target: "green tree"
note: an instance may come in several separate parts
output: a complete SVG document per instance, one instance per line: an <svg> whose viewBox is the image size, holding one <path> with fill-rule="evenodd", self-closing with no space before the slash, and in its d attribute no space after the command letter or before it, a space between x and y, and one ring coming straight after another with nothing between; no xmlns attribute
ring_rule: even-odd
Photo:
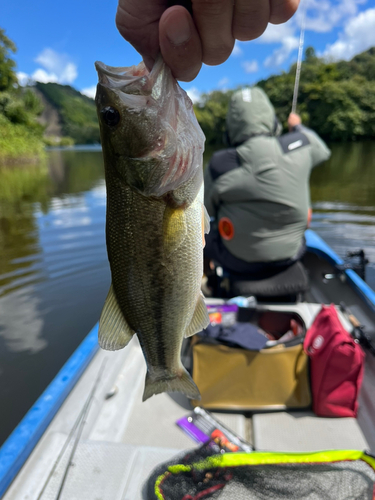
<svg viewBox="0 0 375 500"><path fill-rule="evenodd" d="M41 112L43 108L41 103L37 96L29 89L16 88L18 89L13 89L6 92L0 92L0 113L12 123L17 124L23 124L35 130L42 132L43 128L37 123L35 119Z"/></svg>
<svg viewBox="0 0 375 500"><path fill-rule="evenodd" d="M43 128L36 120L37 115L42 111L42 106L37 96L33 93L31 89L24 89L18 85L17 77L15 71L16 64L10 55L16 52L15 44L5 35L5 31L0 28L0 164L14 163L18 161L27 162L34 161L43 157L44 153L42 140Z"/></svg>
<svg viewBox="0 0 375 500"><path fill-rule="evenodd" d="M14 70L16 65L14 61L11 57L11 53L16 53L16 47L14 43L5 35L5 30L0 27L0 92L5 91L12 88L18 82L16 74Z"/></svg>
<svg viewBox="0 0 375 500"><path fill-rule="evenodd" d="M311 62L316 60L317 58L315 50L313 47L310 46L306 48L305 53L305 61L307 62Z"/></svg>
<svg viewBox="0 0 375 500"><path fill-rule="evenodd" d="M350 80L338 84L332 81L328 81L321 84L310 84L305 86L304 93L304 101L309 117L309 124L323 136L335 141L348 141L365 135L364 120L364 113L359 104L361 100L360 92L357 86Z"/></svg>
<svg viewBox="0 0 375 500"><path fill-rule="evenodd" d="M215 147L223 144L223 137L226 127L226 116L230 99L233 92L233 90L224 92L220 91L214 91L208 94L203 95L200 103L196 104L194 107L195 113L202 129L206 137L206 145Z"/></svg>

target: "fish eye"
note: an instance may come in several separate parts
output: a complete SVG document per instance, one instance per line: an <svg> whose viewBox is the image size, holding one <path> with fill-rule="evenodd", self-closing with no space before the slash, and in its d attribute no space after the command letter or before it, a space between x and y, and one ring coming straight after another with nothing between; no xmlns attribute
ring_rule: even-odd
<svg viewBox="0 0 375 500"><path fill-rule="evenodd" d="M101 114L105 123L110 126L114 126L118 124L120 120L120 113L114 108L110 106L107 106L101 110Z"/></svg>

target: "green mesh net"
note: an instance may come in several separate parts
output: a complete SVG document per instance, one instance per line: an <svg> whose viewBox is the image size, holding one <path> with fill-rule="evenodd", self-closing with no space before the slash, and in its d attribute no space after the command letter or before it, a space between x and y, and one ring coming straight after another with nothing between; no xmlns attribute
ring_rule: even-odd
<svg viewBox="0 0 375 500"><path fill-rule="evenodd" d="M206 499L237 500L370 500L375 500L375 459L362 452L352 451L336 451L301 454L261 453L259 452L222 454L209 457L210 448L207 443L202 449L177 458L173 463L165 464L154 471L147 484L147 500L202 500ZM207 459L196 461L199 455Z"/></svg>

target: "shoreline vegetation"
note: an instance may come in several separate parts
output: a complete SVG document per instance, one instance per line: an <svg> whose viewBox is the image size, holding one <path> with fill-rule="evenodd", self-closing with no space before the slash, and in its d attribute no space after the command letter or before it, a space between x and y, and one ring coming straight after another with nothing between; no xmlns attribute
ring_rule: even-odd
<svg viewBox="0 0 375 500"><path fill-rule="evenodd" d="M15 71L15 63L11 56L17 51L14 43L5 35L5 31L0 28L0 167L42 163L46 157L45 148L71 146L75 144L97 144L101 141L94 100L67 85L37 82L25 87L19 85ZM351 61L328 62L316 56L314 48L307 47L302 67L298 103L298 111L304 123L313 129L328 142L346 142L373 139L375 135L375 47L354 57ZM225 130L225 119L230 98L236 89L223 91L217 90L202 95L200 101L194 105L195 113L206 137L206 150L213 150L223 146L223 137ZM294 63L288 71L258 82L268 95L285 130L292 100L296 65Z"/></svg>
<svg viewBox="0 0 375 500"><path fill-rule="evenodd" d="M36 119L43 109L40 101L32 90L28 88L23 88L19 85L15 70L15 63L11 56L16 50L14 43L5 35L5 31L0 28L0 165L8 165L27 162L34 163L41 160L45 157L43 141L42 140L44 128Z"/></svg>
<svg viewBox="0 0 375 500"><path fill-rule="evenodd" d="M21 124L10 124L2 122L0 114L0 166L4 166L6 167L26 164L36 164L42 162L46 156L44 143L41 136L32 132L25 126Z"/></svg>

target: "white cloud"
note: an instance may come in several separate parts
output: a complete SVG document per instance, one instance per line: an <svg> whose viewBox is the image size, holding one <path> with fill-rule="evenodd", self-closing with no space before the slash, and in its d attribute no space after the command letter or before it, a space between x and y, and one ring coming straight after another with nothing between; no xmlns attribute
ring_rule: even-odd
<svg viewBox="0 0 375 500"><path fill-rule="evenodd" d="M53 82L64 84L71 84L78 77L77 66L70 59L68 55L59 53L49 48L46 48L36 57L35 62L39 63L42 67L35 70L31 76L21 72L23 81L30 79L44 83Z"/></svg>
<svg viewBox="0 0 375 500"><path fill-rule="evenodd" d="M375 8L371 8L362 12L348 21L343 31L339 34L339 38L335 43L328 45L323 53L324 57L335 60L342 59L349 60L355 55L375 45Z"/></svg>
<svg viewBox="0 0 375 500"><path fill-rule="evenodd" d="M80 91L81 93L82 94L94 99L95 98L96 90L97 86L95 85L93 85L93 86L85 88Z"/></svg>
<svg viewBox="0 0 375 500"><path fill-rule="evenodd" d="M366 0L303 0L307 2L306 29L309 30L322 33L329 32L335 27L336 27L343 23L357 14L359 5L366 3ZM301 24L302 10L295 16Z"/></svg>
<svg viewBox="0 0 375 500"><path fill-rule="evenodd" d="M264 66L269 67L279 66L284 63L284 62L289 56L292 51L298 48L299 44L299 39L293 36L289 36L284 39L281 47L275 50L270 56L265 59Z"/></svg>
<svg viewBox="0 0 375 500"><path fill-rule="evenodd" d="M240 43L237 39L236 41L232 51L232 55L236 57L239 56L241 56L243 53L243 51L240 46L241 41Z"/></svg>
<svg viewBox="0 0 375 500"><path fill-rule="evenodd" d="M39 68L31 75L31 79L35 81L41 82L42 83L55 82L59 81L57 75L53 73L49 73L43 69Z"/></svg>
<svg viewBox="0 0 375 500"><path fill-rule="evenodd" d="M73 63L68 63L63 70L59 76L59 80L63 83L71 83L77 78L78 74L76 65Z"/></svg>
<svg viewBox="0 0 375 500"><path fill-rule="evenodd" d="M257 40L258 43L278 43L283 41L287 37L292 37L295 31L294 21L288 21L287 23L276 25L272 24L268 24L267 28L265 31Z"/></svg>
<svg viewBox="0 0 375 500"><path fill-rule="evenodd" d="M49 48L45 48L37 57L35 61L42 65L42 67L49 71L50 75L51 74L57 75L58 81L60 83L72 83L76 78L78 74L76 65L72 63L69 57L65 54L61 54Z"/></svg>
<svg viewBox="0 0 375 500"><path fill-rule="evenodd" d="M299 38L295 34L297 27L295 19L292 18L291 20L284 24L277 25L269 24L262 36L257 41L257 43L273 44L277 44L281 43L281 46L274 51L264 62L264 66L268 67L279 66L284 63L289 56L291 52L297 48L299 44Z"/></svg>
<svg viewBox="0 0 375 500"><path fill-rule="evenodd" d="M242 66L245 72L248 73L254 73L258 71L259 67L258 62L255 60L251 60L253 61L244 61L242 64Z"/></svg>
<svg viewBox="0 0 375 500"><path fill-rule="evenodd" d="M189 97L194 104L198 102L200 100L201 96L201 92L195 87L192 87L186 91Z"/></svg>
<svg viewBox="0 0 375 500"><path fill-rule="evenodd" d="M220 81L219 79L218 86L220 88L225 89L228 84L230 81L228 77L223 77Z"/></svg>
<svg viewBox="0 0 375 500"><path fill-rule="evenodd" d="M23 72L17 72L16 74L18 81L19 85L24 86L26 86L30 80L30 79L29 75Z"/></svg>
<svg viewBox="0 0 375 500"><path fill-rule="evenodd" d="M306 31L313 31L321 33L329 32L338 27L346 25L345 31L336 43L326 49L327 54L335 58L342 57L343 52L349 50L350 54L347 58L358 52L375 44L374 36L369 27L371 23L375 28L375 23L371 16L362 21L362 33L360 33L355 20L362 19L364 13L358 15L358 6L364 3L368 0L303 0L302 8L286 23L278 25L269 24L262 36L257 39L256 43L277 45L273 53L265 59L264 66L269 68L282 65L299 46L300 28L303 22L304 10L306 8Z"/></svg>

